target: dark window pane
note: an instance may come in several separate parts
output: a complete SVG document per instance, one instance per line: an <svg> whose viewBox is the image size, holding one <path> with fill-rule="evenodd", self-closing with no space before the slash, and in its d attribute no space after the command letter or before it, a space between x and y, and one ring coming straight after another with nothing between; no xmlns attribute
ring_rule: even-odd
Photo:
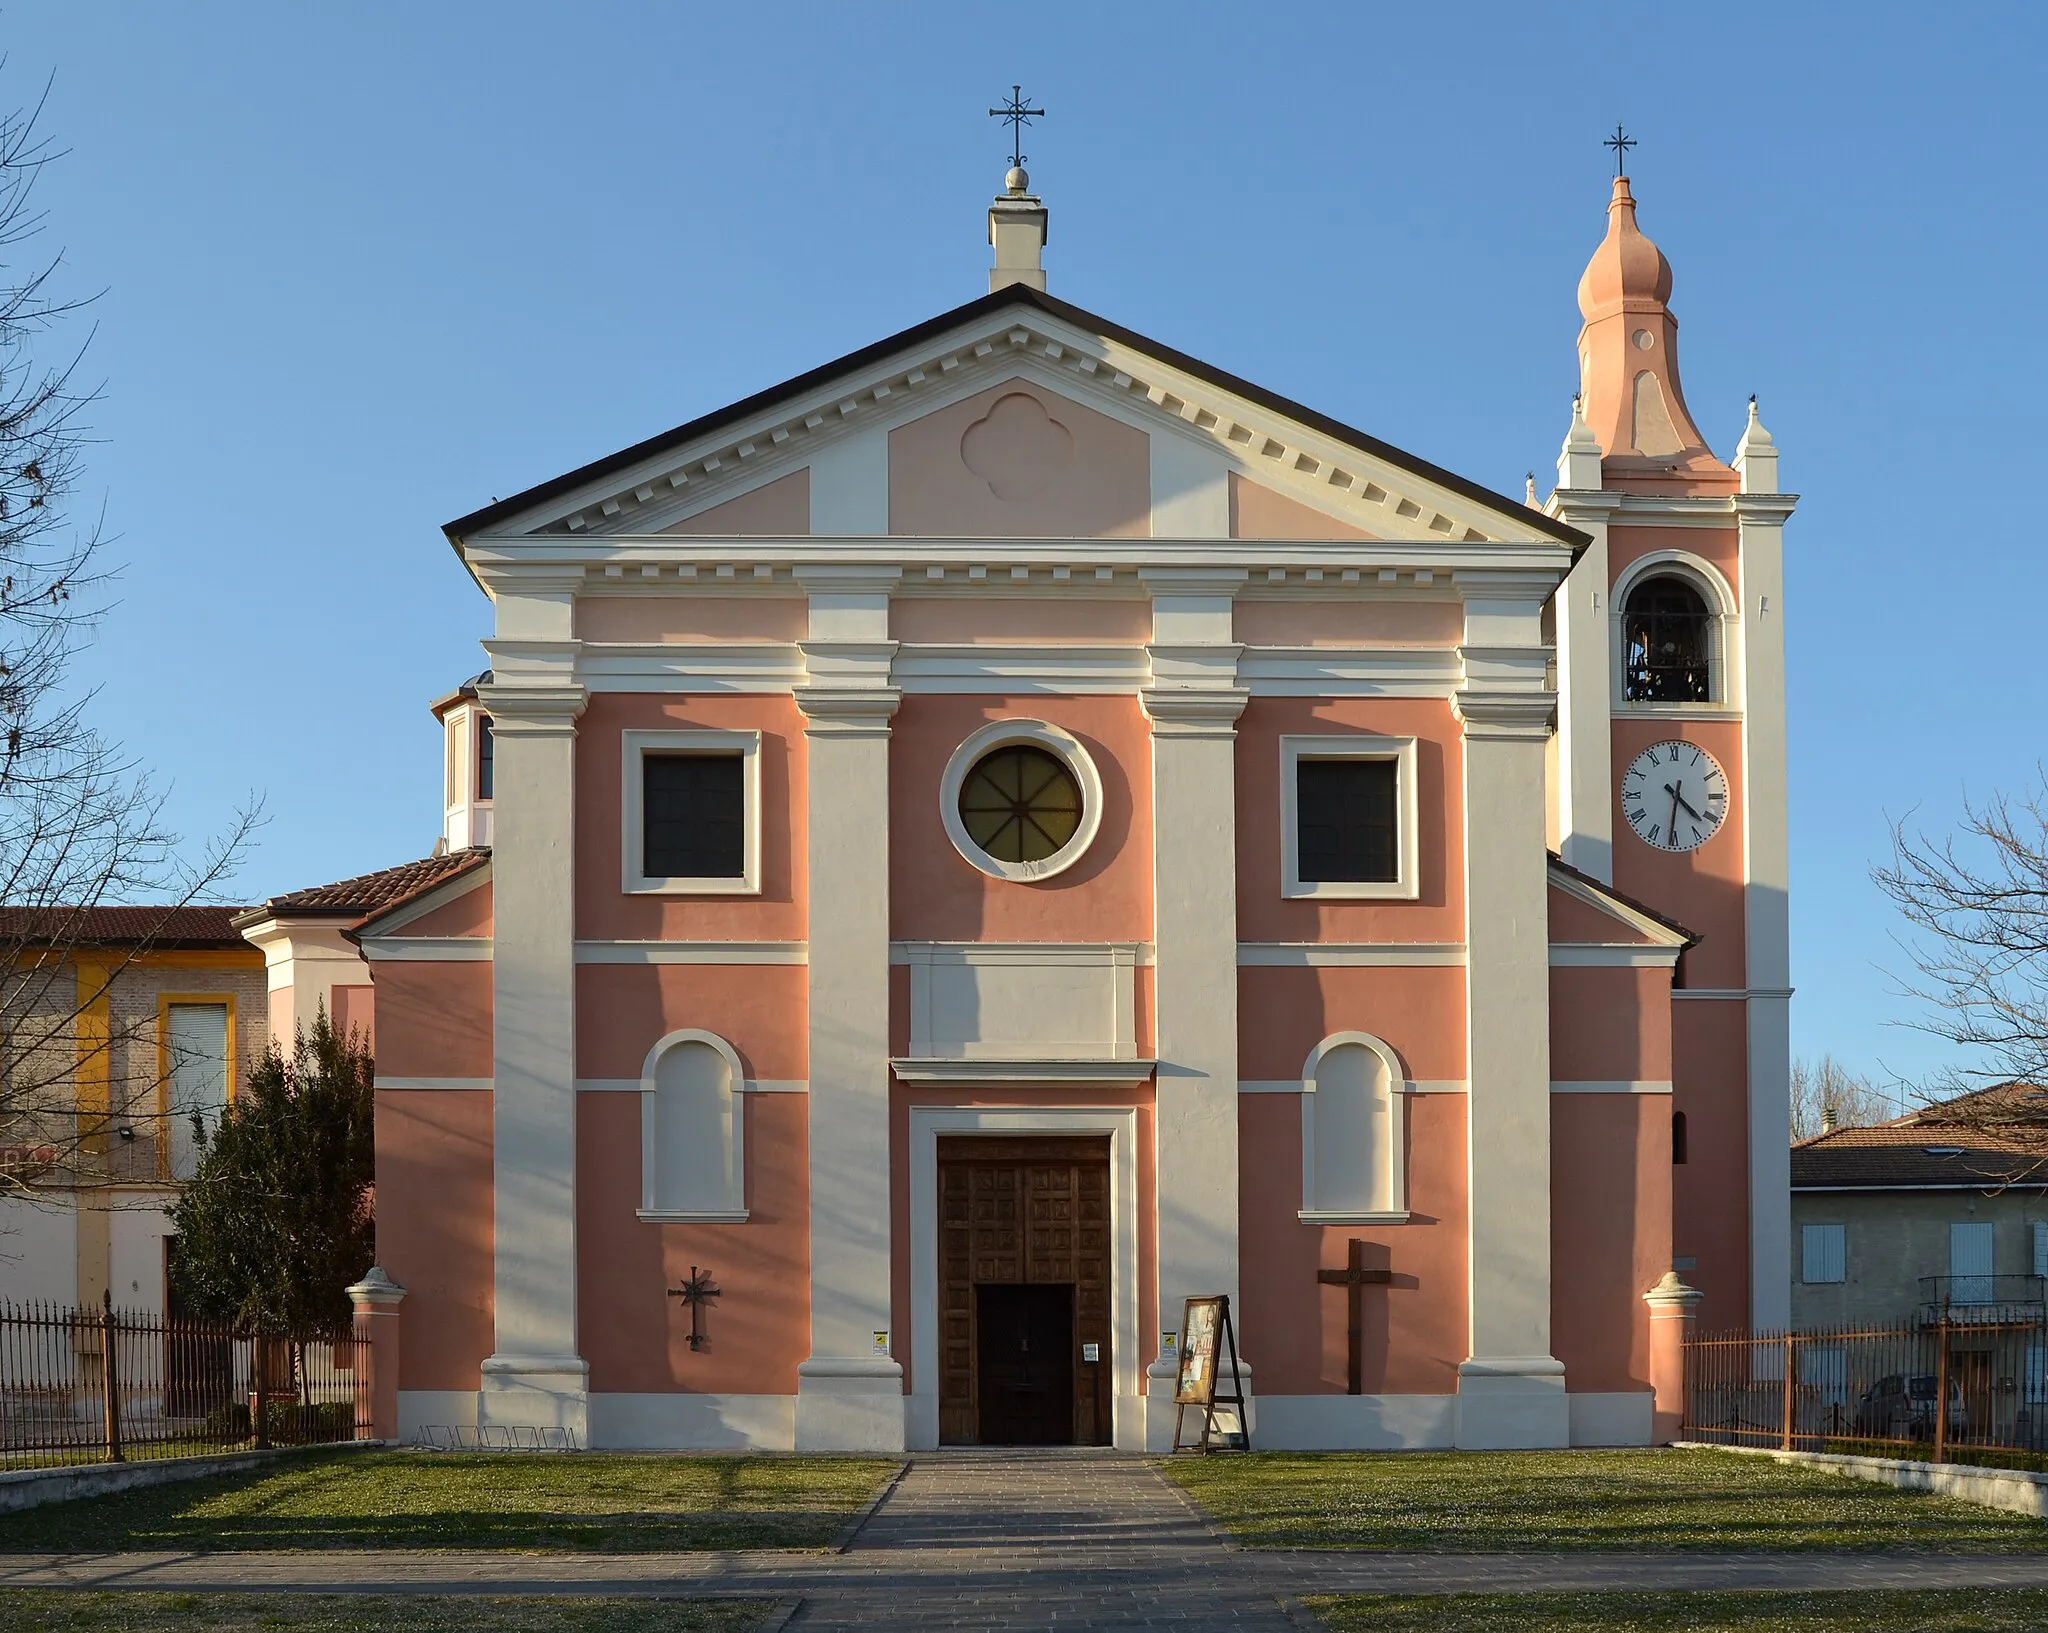
<svg viewBox="0 0 2048 1633"><path fill-rule="evenodd" d="M1302 882L1394 882L1399 877L1395 804L1396 764L1393 760L1348 758L1297 761L1297 855Z"/></svg>
<svg viewBox="0 0 2048 1633"><path fill-rule="evenodd" d="M958 802L959 813L970 838L988 855L1004 863L1017 864L1046 860L1063 850L1078 831L1083 814L1080 787L1065 764L1049 752L1029 745L1013 745L997 749L978 761L963 783Z"/></svg>
<svg viewBox="0 0 2048 1633"><path fill-rule="evenodd" d="M1704 702L1711 700L1710 643L1711 615L1697 590L1676 577L1653 577L1637 585L1630 593L1625 611L1623 629L1625 694L1629 701Z"/></svg>
<svg viewBox="0 0 2048 1633"><path fill-rule="evenodd" d="M744 805L742 757L736 755L649 754L643 758L643 874L650 879L741 878L744 872Z"/></svg>
<svg viewBox="0 0 2048 1633"><path fill-rule="evenodd" d="M480 800L494 798L494 734L492 722L488 716L478 716L478 743L477 796Z"/></svg>

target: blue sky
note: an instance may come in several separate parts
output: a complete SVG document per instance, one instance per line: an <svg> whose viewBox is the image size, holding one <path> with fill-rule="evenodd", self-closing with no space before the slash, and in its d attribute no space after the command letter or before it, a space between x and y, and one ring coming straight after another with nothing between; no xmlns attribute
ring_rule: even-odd
<svg viewBox="0 0 2048 1633"><path fill-rule="evenodd" d="M55 75L46 128L70 152L41 192L73 292L103 289L89 368L107 381L86 487L119 535L120 601L87 663L103 726L175 783L175 819L198 837L258 789L271 818L238 886L250 898L422 855L438 833L437 736L425 703L479 665L487 608L437 531L447 519L961 302L985 288L982 211L1004 168L1003 132L983 111L1016 80L1052 114L1025 144L1052 218L1048 263L1054 291L1507 492L1553 463L1574 381L1575 279L1604 229L1609 129L1627 120L1642 223L1674 262L1685 384L1696 419L1725 454L1755 390L1802 505L1788 538L1797 1049L1913 1074L1940 1054L1890 1021L1891 912L1866 879L1892 813L1948 826L1963 794L2025 785L2042 755L2038 610L2048 583L2038 516L2047 361L2040 293L2048 9L2030 6L1786 5L1740 11L1608 6L818 5L748 8L617 3L297 6L18 0L0 15L12 102Z"/></svg>

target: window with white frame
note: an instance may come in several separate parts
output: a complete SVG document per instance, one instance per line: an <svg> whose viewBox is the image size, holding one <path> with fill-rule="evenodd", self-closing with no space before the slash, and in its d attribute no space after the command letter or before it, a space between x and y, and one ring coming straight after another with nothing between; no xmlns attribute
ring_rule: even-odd
<svg viewBox="0 0 2048 1633"><path fill-rule="evenodd" d="M1805 1224L1802 1228L1802 1282L1809 1284L1843 1283L1846 1279L1846 1229L1841 1223Z"/></svg>
<svg viewBox="0 0 2048 1633"><path fill-rule="evenodd" d="M640 1215L643 1219L739 1222L746 1220L745 1190L743 1072L734 1050L722 1039L708 1032L681 1031L664 1038L650 1054L642 1075L643 1176Z"/></svg>
<svg viewBox="0 0 2048 1633"><path fill-rule="evenodd" d="M635 894L758 894L761 887L760 732L751 731L694 731L636 730L623 733L623 890Z"/></svg>
<svg viewBox="0 0 2048 1633"><path fill-rule="evenodd" d="M1294 898L1414 899L1419 893L1419 849L1416 739L1358 735L1283 736L1281 740L1282 894Z"/></svg>
<svg viewBox="0 0 2048 1633"><path fill-rule="evenodd" d="M206 1143L217 1128L228 1099L230 1006L225 1002L170 1002L165 1007L163 1025L165 1060L165 1107L168 1121L169 1177L180 1182L193 1178Z"/></svg>
<svg viewBox="0 0 2048 1633"><path fill-rule="evenodd" d="M1304 1198L1300 1216L1306 1222L1398 1222L1406 1218L1403 1148L1404 1084L1398 1059L1384 1042L1361 1033L1339 1033L1322 1042L1304 1066L1302 1109Z"/></svg>

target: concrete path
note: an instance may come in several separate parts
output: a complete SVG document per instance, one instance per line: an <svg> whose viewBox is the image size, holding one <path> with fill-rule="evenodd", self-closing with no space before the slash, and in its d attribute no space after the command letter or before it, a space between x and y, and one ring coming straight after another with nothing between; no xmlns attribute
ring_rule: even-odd
<svg viewBox="0 0 2048 1633"><path fill-rule="evenodd" d="M701 1592L803 1600L791 1629L1133 1629L1177 1622L1267 1633L1299 1627L1280 1607L1282 1598L1328 1592L1399 1593L1652 1589L2048 1588L2048 1554L1984 1556L1781 1553L1578 1553L1479 1555L1234 1550L1147 1463L1116 1454L959 1451L920 1455L844 1554L751 1553L610 1555L400 1552L65 1555L0 1554L0 1586L204 1590L665 1594Z"/></svg>

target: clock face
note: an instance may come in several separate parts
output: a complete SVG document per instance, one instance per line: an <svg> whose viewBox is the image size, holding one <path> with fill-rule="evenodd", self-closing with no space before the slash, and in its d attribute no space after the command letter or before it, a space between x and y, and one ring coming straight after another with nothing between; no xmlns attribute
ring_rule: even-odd
<svg viewBox="0 0 2048 1633"><path fill-rule="evenodd" d="M1676 852L1693 851L1715 835L1727 815L1728 796L1725 775L1716 759L1701 747L1687 742L1667 741L1650 746L1637 755L1621 776L1620 796L1623 815L1636 835L1653 848Z"/></svg>

